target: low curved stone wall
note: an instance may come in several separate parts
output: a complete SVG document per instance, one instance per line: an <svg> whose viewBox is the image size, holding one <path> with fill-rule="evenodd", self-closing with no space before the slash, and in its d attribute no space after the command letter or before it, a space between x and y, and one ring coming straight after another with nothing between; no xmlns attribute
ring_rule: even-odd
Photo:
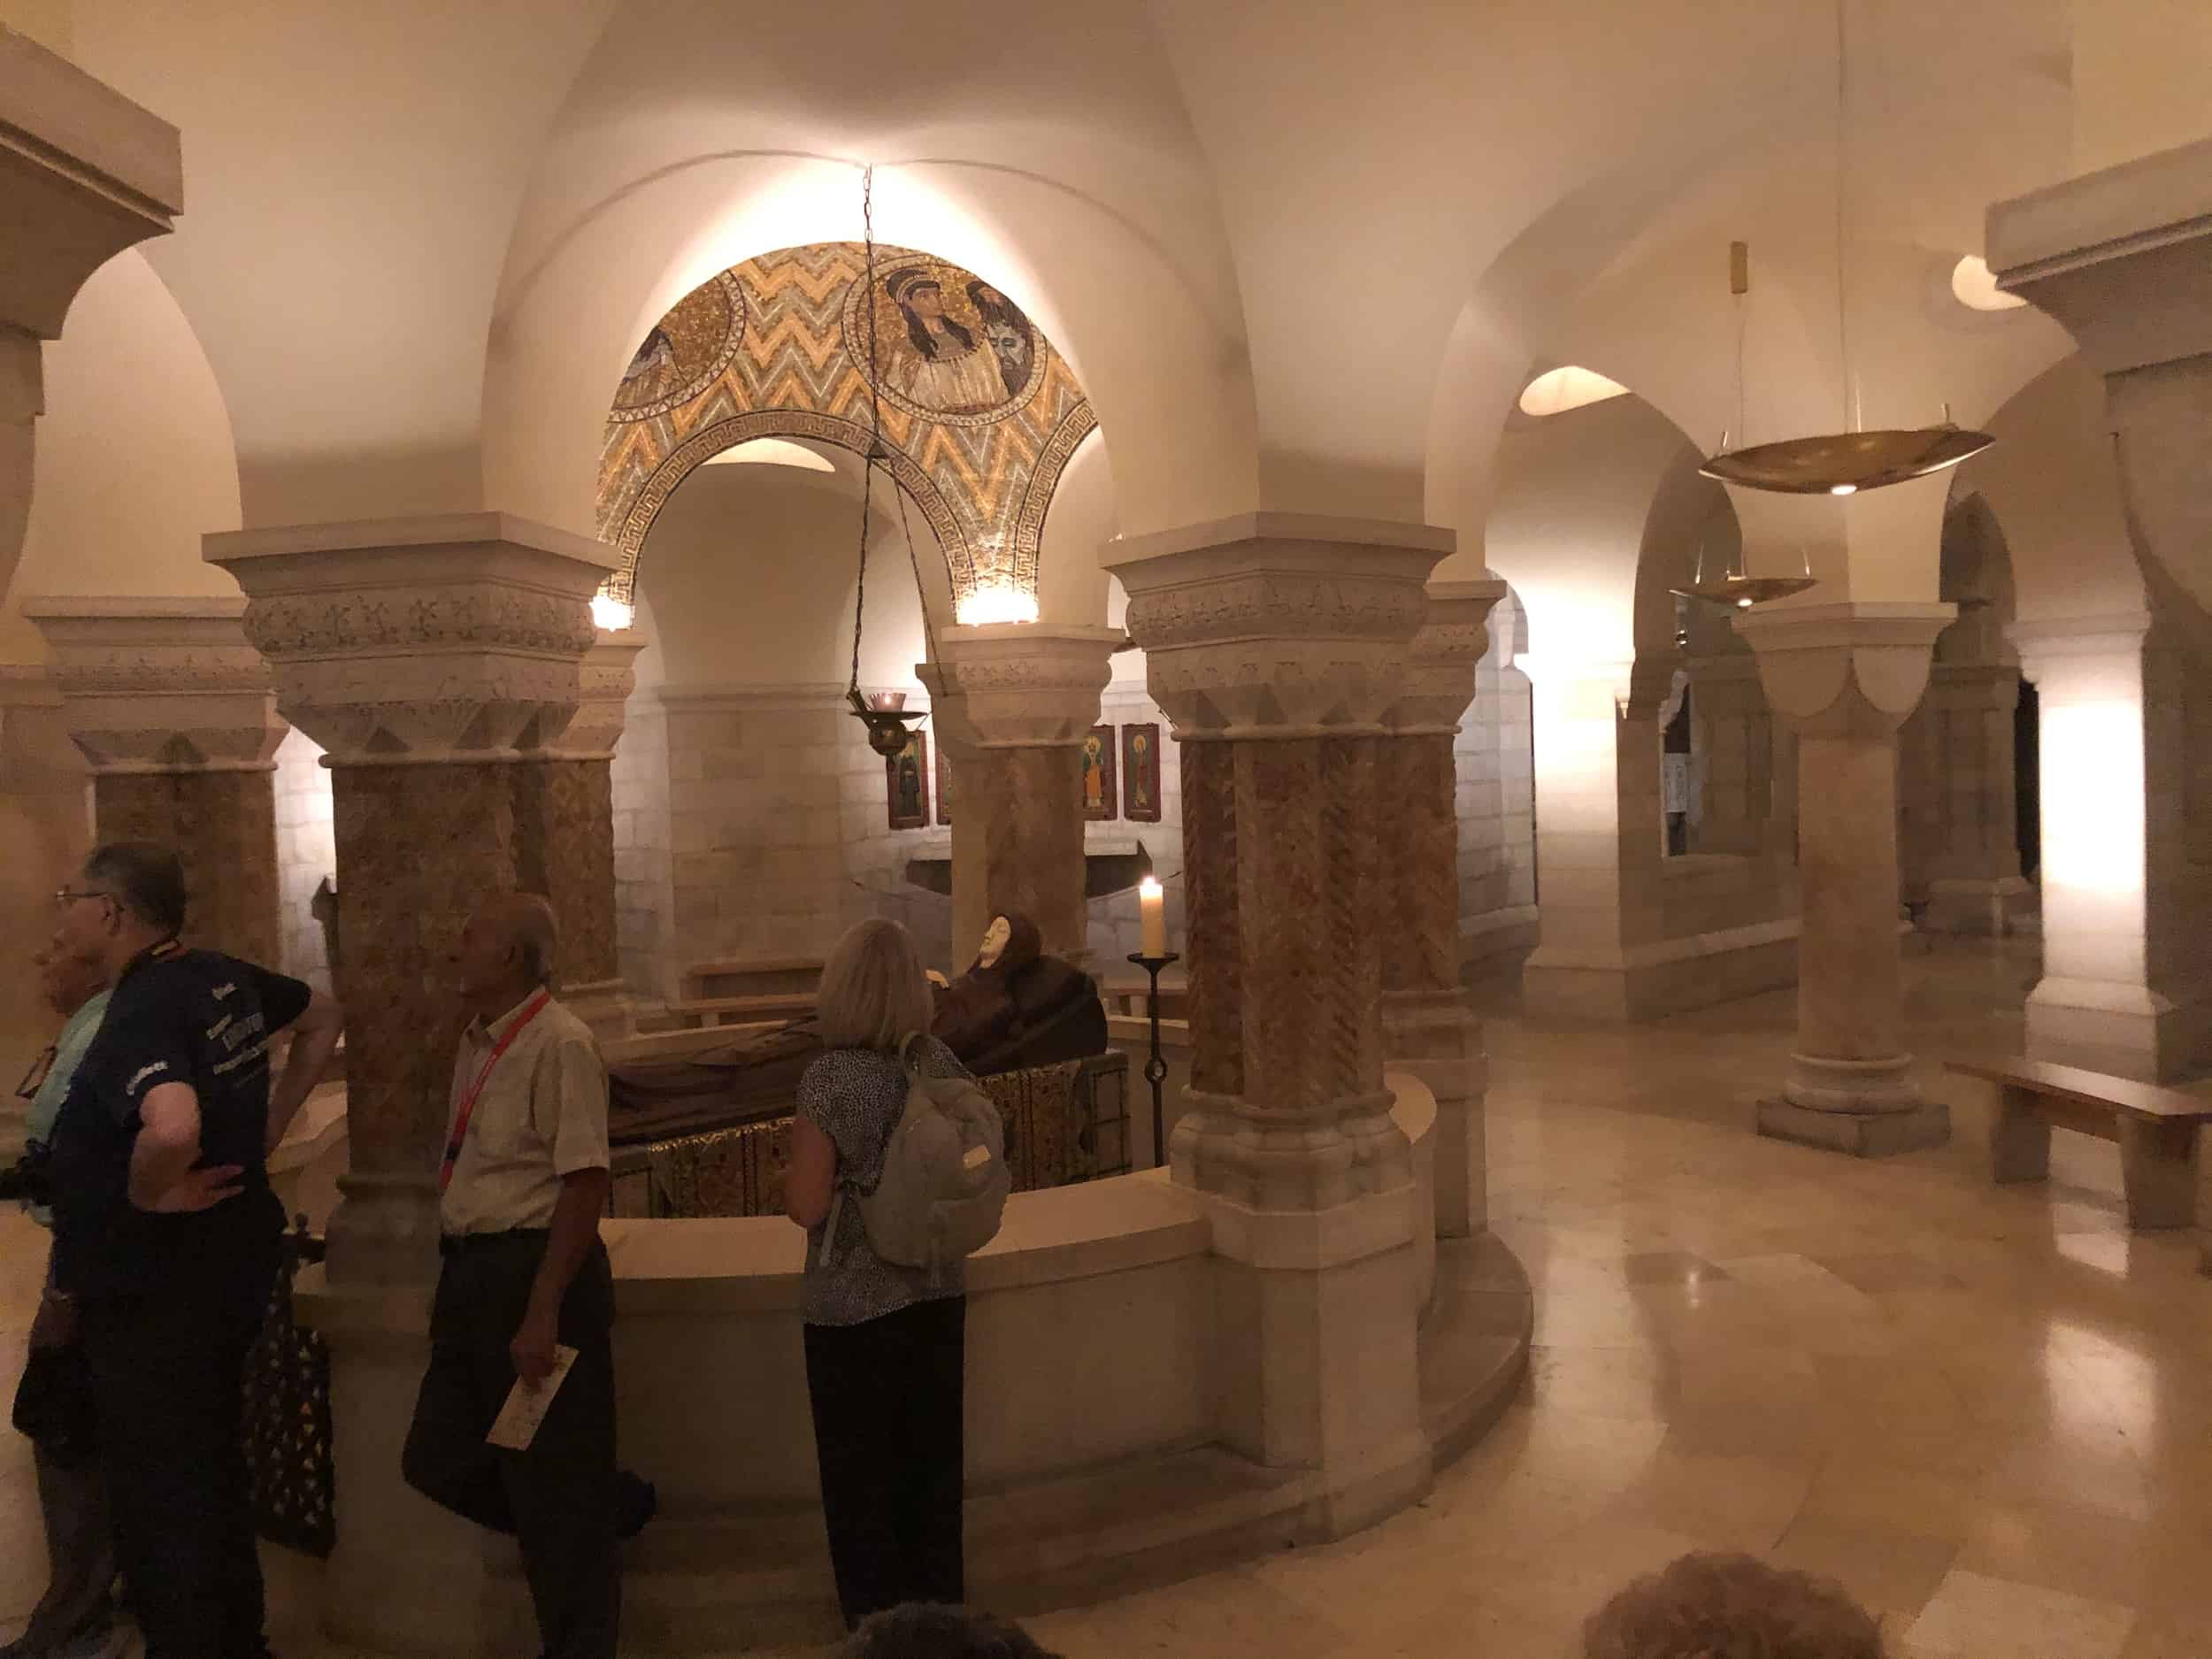
<svg viewBox="0 0 2212 1659"><path fill-rule="evenodd" d="M1331 1532L1333 1494L1315 1471L1263 1466L1225 1448L1222 1424L1248 1354L1241 1350L1206 1201L1151 1171L1013 1197L1001 1236L970 1263L967 1368L968 1548L972 1594L1013 1612L1122 1593ZM801 1344L803 1235L781 1217L609 1221L604 1224L618 1287L617 1361L622 1460L659 1483L663 1514L626 1560L626 1639L660 1652L722 1650L735 1628L755 1641L822 1640L835 1633ZM331 1338L339 1460L340 1546L327 1578L332 1634L385 1652L502 1652L532 1639L528 1607L512 1542L460 1528L399 1486L393 1466L422 1357L426 1292L332 1289L311 1270L298 1286L299 1314ZM1394 1113L1415 1149L1411 1289L1427 1308L1421 1337L1422 1431L1432 1456L1453 1455L1502 1409L1525 1359L1531 1311L1525 1279L1495 1240L1436 1240L1432 1187L1437 1105L1417 1079L1393 1072Z"/></svg>

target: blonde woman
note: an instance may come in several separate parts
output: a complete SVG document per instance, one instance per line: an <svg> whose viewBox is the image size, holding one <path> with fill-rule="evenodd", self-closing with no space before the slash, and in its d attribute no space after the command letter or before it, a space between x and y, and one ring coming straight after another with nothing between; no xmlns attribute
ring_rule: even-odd
<svg viewBox="0 0 2212 1659"><path fill-rule="evenodd" d="M964 1264L956 1263L938 1273L883 1263L871 1249L857 1202L841 1206L835 1240L823 1236L836 1191L869 1192L880 1178L887 1144L903 1110L907 1087L898 1047L909 1033L924 1033L918 1049L925 1071L941 1077L967 1075L949 1049L930 1036L933 996L910 935L895 922L871 919L849 929L832 951L821 977L817 1014L826 1048L800 1079L787 1193L787 1216L808 1232L804 1301L804 1347L827 1535L841 1610L849 1630L872 1612L904 1603L963 1601L963 1383L964 1345Z"/></svg>

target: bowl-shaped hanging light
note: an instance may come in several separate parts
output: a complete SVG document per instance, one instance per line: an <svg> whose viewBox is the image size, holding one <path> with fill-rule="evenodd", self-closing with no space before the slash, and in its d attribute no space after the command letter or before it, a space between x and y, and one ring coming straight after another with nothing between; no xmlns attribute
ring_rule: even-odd
<svg viewBox="0 0 2212 1659"><path fill-rule="evenodd" d="M1953 466L1980 452L1994 441L1991 434L1944 424L1928 427L1824 434L1723 451L1708 457L1699 470L1705 477L1749 488L1791 494L1847 495L1918 478Z"/></svg>
<svg viewBox="0 0 2212 1659"><path fill-rule="evenodd" d="M864 724L871 749L887 759L902 753L910 741L909 725L927 719L927 710L908 710L903 708L904 693L863 693L855 688L848 693L853 713Z"/></svg>
<svg viewBox="0 0 2212 1659"><path fill-rule="evenodd" d="M1682 597L1702 599L1740 609L1805 591L1817 585L1817 580L1809 575L1767 577L1732 575L1671 588L1669 592Z"/></svg>

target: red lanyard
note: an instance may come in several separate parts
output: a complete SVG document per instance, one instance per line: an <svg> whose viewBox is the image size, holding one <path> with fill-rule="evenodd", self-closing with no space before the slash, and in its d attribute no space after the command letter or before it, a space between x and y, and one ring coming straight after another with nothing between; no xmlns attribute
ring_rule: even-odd
<svg viewBox="0 0 2212 1659"><path fill-rule="evenodd" d="M449 1185L477 1102L496 1063L521 1032L551 1000L550 991L541 991L497 1041L461 1102L440 1170L439 1188L442 1194Z"/></svg>

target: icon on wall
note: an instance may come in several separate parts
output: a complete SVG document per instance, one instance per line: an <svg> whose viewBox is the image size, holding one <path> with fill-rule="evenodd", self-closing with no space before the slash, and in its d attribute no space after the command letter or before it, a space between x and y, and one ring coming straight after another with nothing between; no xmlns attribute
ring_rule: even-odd
<svg viewBox="0 0 2212 1659"><path fill-rule="evenodd" d="M1087 821L1110 820L1117 817L1115 733L1113 726L1102 725L1092 727L1083 741L1081 750L1081 787L1084 818Z"/></svg>
<svg viewBox="0 0 2212 1659"><path fill-rule="evenodd" d="M1135 724L1121 726L1121 763L1124 816L1132 822L1156 823L1162 819L1161 796L1160 727L1156 724Z"/></svg>
<svg viewBox="0 0 2212 1659"><path fill-rule="evenodd" d="M949 826L952 823L953 793L952 776L947 750L941 749L936 752L936 822L941 826Z"/></svg>
<svg viewBox="0 0 2212 1659"><path fill-rule="evenodd" d="M895 830L926 827L930 819L927 780L928 749L926 734L919 731L911 733L904 748L886 760L889 827Z"/></svg>

